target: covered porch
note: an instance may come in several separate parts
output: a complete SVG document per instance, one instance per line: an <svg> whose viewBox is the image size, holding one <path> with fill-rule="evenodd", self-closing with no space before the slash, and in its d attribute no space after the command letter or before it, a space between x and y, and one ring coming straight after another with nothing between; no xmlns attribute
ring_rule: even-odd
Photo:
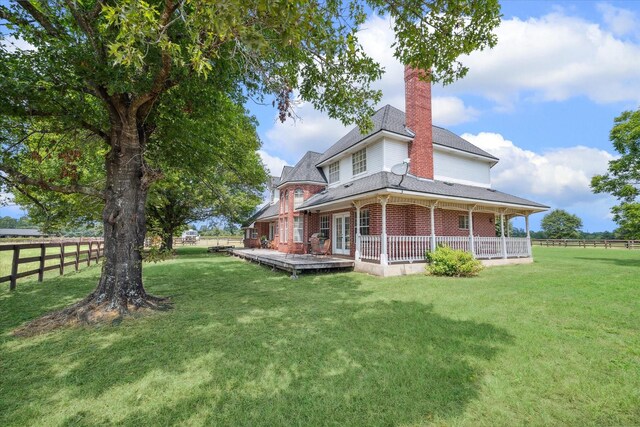
<svg viewBox="0 0 640 427"><path fill-rule="evenodd" d="M498 206L489 203L428 199L420 197L411 197L391 195L382 195L366 199L352 201L355 211L355 261L373 262L385 266L395 263L410 263L424 261L426 252L435 250L438 245L446 245L454 249L470 252L475 258L483 260L516 260L531 257L531 248L529 222L529 215L537 210L521 207ZM427 233L424 227L419 227L422 233L408 234L400 234L392 232L398 228L389 224L388 207L392 205L409 206L420 206L429 218L422 218L422 222L430 228ZM439 224L435 216L437 208L442 211L460 213L468 218L464 223L468 230L464 235L447 235L447 226L442 219ZM366 207L380 205L381 225L377 234L362 234L361 229L361 212ZM526 237L510 237L509 232L508 221L517 216L525 217ZM482 228L474 229L474 216L482 217ZM500 236L495 236L496 221L500 227ZM460 234L461 230L454 230Z"/></svg>

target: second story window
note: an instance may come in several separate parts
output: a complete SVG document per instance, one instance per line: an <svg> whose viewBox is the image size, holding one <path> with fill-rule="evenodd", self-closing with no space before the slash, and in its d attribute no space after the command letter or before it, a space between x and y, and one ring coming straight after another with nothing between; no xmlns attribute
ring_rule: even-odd
<svg viewBox="0 0 640 427"><path fill-rule="evenodd" d="M361 173L366 172L367 168L366 157L366 148L356 152L352 154L352 158L353 176Z"/></svg>
<svg viewBox="0 0 640 427"><path fill-rule="evenodd" d="M302 189L298 188L297 188L294 193L294 208L296 208L302 204L304 200L304 193Z"/></svg>
<svg viewBox="0 0 640 427"><path fill-rule="evenodd" d="M288 213L289 207L289 193L288 189L285 193L283 203L284 201L284 213Z"/></svg>
<svg viewBox="0 0 640 427"><path fill-rule="evenodd" d="M329 183L339 182L340 178L340 173L339 162L335 162L329 165Z"/></svg>

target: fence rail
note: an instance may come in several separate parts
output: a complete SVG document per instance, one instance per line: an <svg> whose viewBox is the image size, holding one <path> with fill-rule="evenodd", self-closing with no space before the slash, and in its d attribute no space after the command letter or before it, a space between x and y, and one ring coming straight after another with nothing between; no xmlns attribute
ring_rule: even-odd
<svg viewBox="0 0 640 427"><path fill-rule="evenodd" d="M377 235L360 235L361 243L360 241L361 259L380 260L381 248L381 236Z"/></svg>
<svg viewBox="0 0 640 427"><path fill-rule="evenodd" d="M75 271L78 271L81 263L86 263L88 267L92 261L97 262L103 255L103 240L95 240L91 241L76 241L37 243L32 243L0 245L0 252L12 251L11 275L0 277L0 283L10 282L9 289L14 290L18 279L38 274L38 281L42 283L45 271L58 270L60 275L64 275L65 267L74 266ZM19 273L19 266L23 264L35 263L39 263L38 268L25 271ZM35 256L31 255L25 257L21 257L21 251L39 249L39 255ZM58 260L57 263L46 265L47 260ZM47 249L57 249L57 253L51 253L47 254Z"/></svg>
<svg viewBox="0 0 640 427"><path fill-rule="evenodd" d="M555 246L560 247L581 247L585 248L589 247L612 248L640 249L640 240L597 240L575 239L531 239L532 245L545 246L551 247Z"/></svg>
<svg viewBox="0 0 640 427"><path fill-rule="evenodd" d="M425 253L430 250L430 236L388 236L388 262L406 261L410 262L417 261L425 261Z"/></svg>

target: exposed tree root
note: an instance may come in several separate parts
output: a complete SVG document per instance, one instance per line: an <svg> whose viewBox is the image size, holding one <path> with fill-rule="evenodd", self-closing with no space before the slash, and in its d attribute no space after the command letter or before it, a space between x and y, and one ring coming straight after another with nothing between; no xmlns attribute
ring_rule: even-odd
<svg viewBox="0 0 640 427"><path fill-rule="evenodd" d="M125 317L131 316L135 317L149 315L158 311L165 311L172 308L172 302L167 298L145 295L144 299L136 298L135 303L123 303L115 304L111 301L97 303L95 295L91 294L83 300L64 309L47 314L28 323L14 330L13 335L21 337L28 337L49 332L62 327L103 324L108 323L114 324L118 323Z"/></svg>

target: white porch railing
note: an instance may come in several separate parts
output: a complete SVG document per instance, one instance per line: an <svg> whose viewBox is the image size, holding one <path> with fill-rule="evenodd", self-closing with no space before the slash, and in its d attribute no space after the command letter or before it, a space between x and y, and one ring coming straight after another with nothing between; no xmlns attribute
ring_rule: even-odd
<svg viewBox="0 0 640 427"><path fill-rule="evenodd" d="M502 258L527 257L531 256L531 246L529 238L503 237L473 237L474 256L479 259L489 259ZM431 236L387 236L387 262L409 262L425 260L425 252L431 251ZM358 244L360 251L360 258L366 260L380 260L382 252L381 235L362 235ZM457 250L471 252L471 239L467 236L435 236L436 245L442 244ZM506 245L506 254L503 245L503 241Z"/></svg>
<svg viewBox="0 0 640 427"><path fill-rule="evenodd" d="M531 256L531 246L529 238L521 238L509 237L505 238L506 242L507 252L507 256L516 257L527 257Z"/></svg>
<svg viewBox="0 0 640 427"><path fill-rule="evenodd" d="M503 246L501 237L474 237L474 244L475 254L476 258L482 259L503 258Z"/></svg>
<svg viewBox="0 0 640 427"><path fill-rule="evenodd" d="M360 238L360 255L362 259L373 260L379 260L381 251L381 236L377 235L361 235Z"/></svg>
<svg viewBox="0 0 640 427"><path fill-rule="evenodd" d="M441 244L448 246L455 250L462 250L470 253L470 238L467 236L463 237L457 236L436 236L436 245Z"/></svg>
<svg viewBox="0 0 640 427"><path fill-rule="evenodd" d="M388 253L388 261L393 262L402 261L409 262L421 260L425 260L425 252L430 251L430 236L388 236L388 243L387 247Z"/></svg>

